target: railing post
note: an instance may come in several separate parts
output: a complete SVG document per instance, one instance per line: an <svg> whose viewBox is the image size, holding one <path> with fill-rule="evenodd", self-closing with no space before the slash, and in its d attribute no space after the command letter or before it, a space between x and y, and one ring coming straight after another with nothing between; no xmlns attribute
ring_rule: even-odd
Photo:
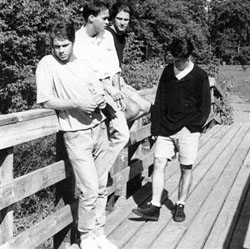
<svg viewBox="0 0 250 249"><path fill-rule="evenodd" d="M5 184L13 179L13 147L2 150L0 150L0 199L2 195L2 192L1 185ZM13 207L12 205L2 210L0 210L0 245L1 245L6 242L12 238L13 238Z"/></svg>
<svg viewBox="0 0 250 249"><path fill-rule="evenodd" d="M115 164L112 169L114 175L120 172L128 166L128 149L127 147L123 149L117 159ZM125 184L124 176L120 173L119 177L116 180L115 185L116 191L115 189L115 194L116 198L119 197L126 197L127 193L127 184Z"/></svg>

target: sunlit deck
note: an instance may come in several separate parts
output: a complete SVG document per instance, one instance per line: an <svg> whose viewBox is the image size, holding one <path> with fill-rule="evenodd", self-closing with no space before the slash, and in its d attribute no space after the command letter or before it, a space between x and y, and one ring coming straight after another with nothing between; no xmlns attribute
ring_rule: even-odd
<svg viewBox="0 0 250 249"><path fill-rule="evenodd" d="M177 160L173 161L166 169L166 182L162 202L161 214L158 222L146 222L133 215L131 211L135 207L145 205L151 198L151 192L150 173L152 169L154 146L151 138L150 125L147 120L139 119L130 127L130 143L122 152L112 172L113 183L108 186L109 201L108 206L109 213L107 218L106 233L109 239L115 243L120 249L168 249L172 248L179 249L250 249L250 188L250 111L248 103L235 114L235 124L230 126L216 125L211 128L209 124L220 123L220 115L221 111L216 104L222 96L215 85L211 85L211 94L213 98L211 114L206 133L202 135L197 163L194 168L193 181L191 192L186 204L186 220L182 223L175 223L172 219L171 209L177 198L177 187L180 174ZM58 161L37 169L22 176L14 178L13 171L14 147L20 144L50 135L59 134L56 113L51 110L38 109L0 116L0 249L33 249L47 241L53 239L53 249L78 248L79 239L75 234L75 214L77 201L74 191L73 177L59 136L56 143ZM50 186L56 186L55 210L43 219L19 234L14 235L14 221L13 208L14 204ZM156 93L154 89L149 90L144 92L149 99Z"/></svg>
<svg viewBox="0 0 250 249"><path fill-rule="evenodd" d="M250 211L250 195L249 186L250 180L249 176L250 168L250 125L245 125L235 124L230 126L216 125L207 133L202 135L197 163L193 172L193 183L191 189L191 193L186 204L186 220L182 223L176 223L172 220L171 209L177 198L177 186L179 178L179 168L176 161L166 168L166 181L160 218L158 222L145 222L131 213L131 209L137 206L143 206L150 200L151 194L151 183L149 182L127 200L123 199L118 201L116 208L108 217L106 230L109 239L115 243L119 248L134 249L145 248L156 249L168 249L172 248L193 249L203 248L210 249L230 248L235 249L250 248L250 227L249 223Z"/></svg>

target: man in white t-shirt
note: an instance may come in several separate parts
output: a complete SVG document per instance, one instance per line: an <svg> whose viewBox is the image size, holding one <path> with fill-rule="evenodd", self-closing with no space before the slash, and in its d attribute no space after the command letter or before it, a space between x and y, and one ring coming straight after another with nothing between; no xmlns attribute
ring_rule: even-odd
<svg viewBox="0 0 250 249"><path fill-rule="evenodd" d="M116 110L116 115L117 117L111 120L109 126L109 132L110 142L108 151L106 157L104 158L105 162L109 164L111 168L118 156L129 140L129 131L124 112L125 109L124 96L117 86L115 86L121 70L119 66L119 63L112 35L104 29L108 25L109 11L108 6L105 2L101 1L90 2L85 5L83 11L83 15L87 25L81 27L76 33L76 38L74 48L74 54L79 58L83 58L89 61L95 71L97 76L101 82L108 96L107 102Z"/></svg>
<svg viewBox="0 0 250 249"><path fill-rule="evenodd" d="M78 213L78 229L80 233L81 241L80 247L83 249L107 248L112 249L118 248L107 240L104 234L104 228L106 215L105 210L107 199L107 192L106 188L109 165L104 163L104 158L107 152L109 140L108 140L105 119L101 111L106 105L104 90L94 71L91 67L88 62L79 59L73 55L73 47L75 39L75 32L73 24L62 21L56 23L53 27L51 32L52 54L43 57L38 64L36 72L37 94L37 102L48 108L56 110L58 114L59 126L60 131L62 131L67 152L74 171L77 186L80 190Z"/></svg>

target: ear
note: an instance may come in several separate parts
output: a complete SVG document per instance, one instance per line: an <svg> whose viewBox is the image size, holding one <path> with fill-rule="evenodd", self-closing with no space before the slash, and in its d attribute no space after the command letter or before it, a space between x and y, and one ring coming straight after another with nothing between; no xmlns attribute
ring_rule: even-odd
<svg viewBox="0 0 250 249"><path fill-rule="evenodd" d="M52 44L51 53L53 55L55 55L54 46Z"/></svg>
<svg viewBox="0 0 250 249"><path fill-rule="evenodd" d="M95 17L95 16L91 14L88 18L88 22L93 23L93 21Z"/></svg>

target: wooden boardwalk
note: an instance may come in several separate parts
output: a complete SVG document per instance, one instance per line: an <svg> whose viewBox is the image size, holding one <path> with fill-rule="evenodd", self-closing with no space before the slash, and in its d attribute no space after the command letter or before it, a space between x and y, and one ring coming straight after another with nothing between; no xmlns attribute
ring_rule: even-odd
<svg viewBox="0 0 250 249"><path fill-rule="evenodd" d="M163 204L161 210L160 218L158 222L145 222L131 213L131 209L136 207L145 205L151 198L151 182L147 183L137 192L127 199L118 199L115 210L108 215L106 230L109 239L116 244L119 248L130 249L168 249L172 248L183 249L197 249L201 248L208 249L250 249L250 229L249 225L250 209L250 179L249 175L250 169L250 126L246 124L235 124L230 126L216 125L207 133L202 135L200 145L198 158L193 173L193 182L190 195L187 201L185 210L186 214L186 220L182 223L177 223L172 220L171 209L177 198L177 186L180 174L178 164L176 160L169 165L166 169L166 178L165 189L162 200Z"/></svg>

